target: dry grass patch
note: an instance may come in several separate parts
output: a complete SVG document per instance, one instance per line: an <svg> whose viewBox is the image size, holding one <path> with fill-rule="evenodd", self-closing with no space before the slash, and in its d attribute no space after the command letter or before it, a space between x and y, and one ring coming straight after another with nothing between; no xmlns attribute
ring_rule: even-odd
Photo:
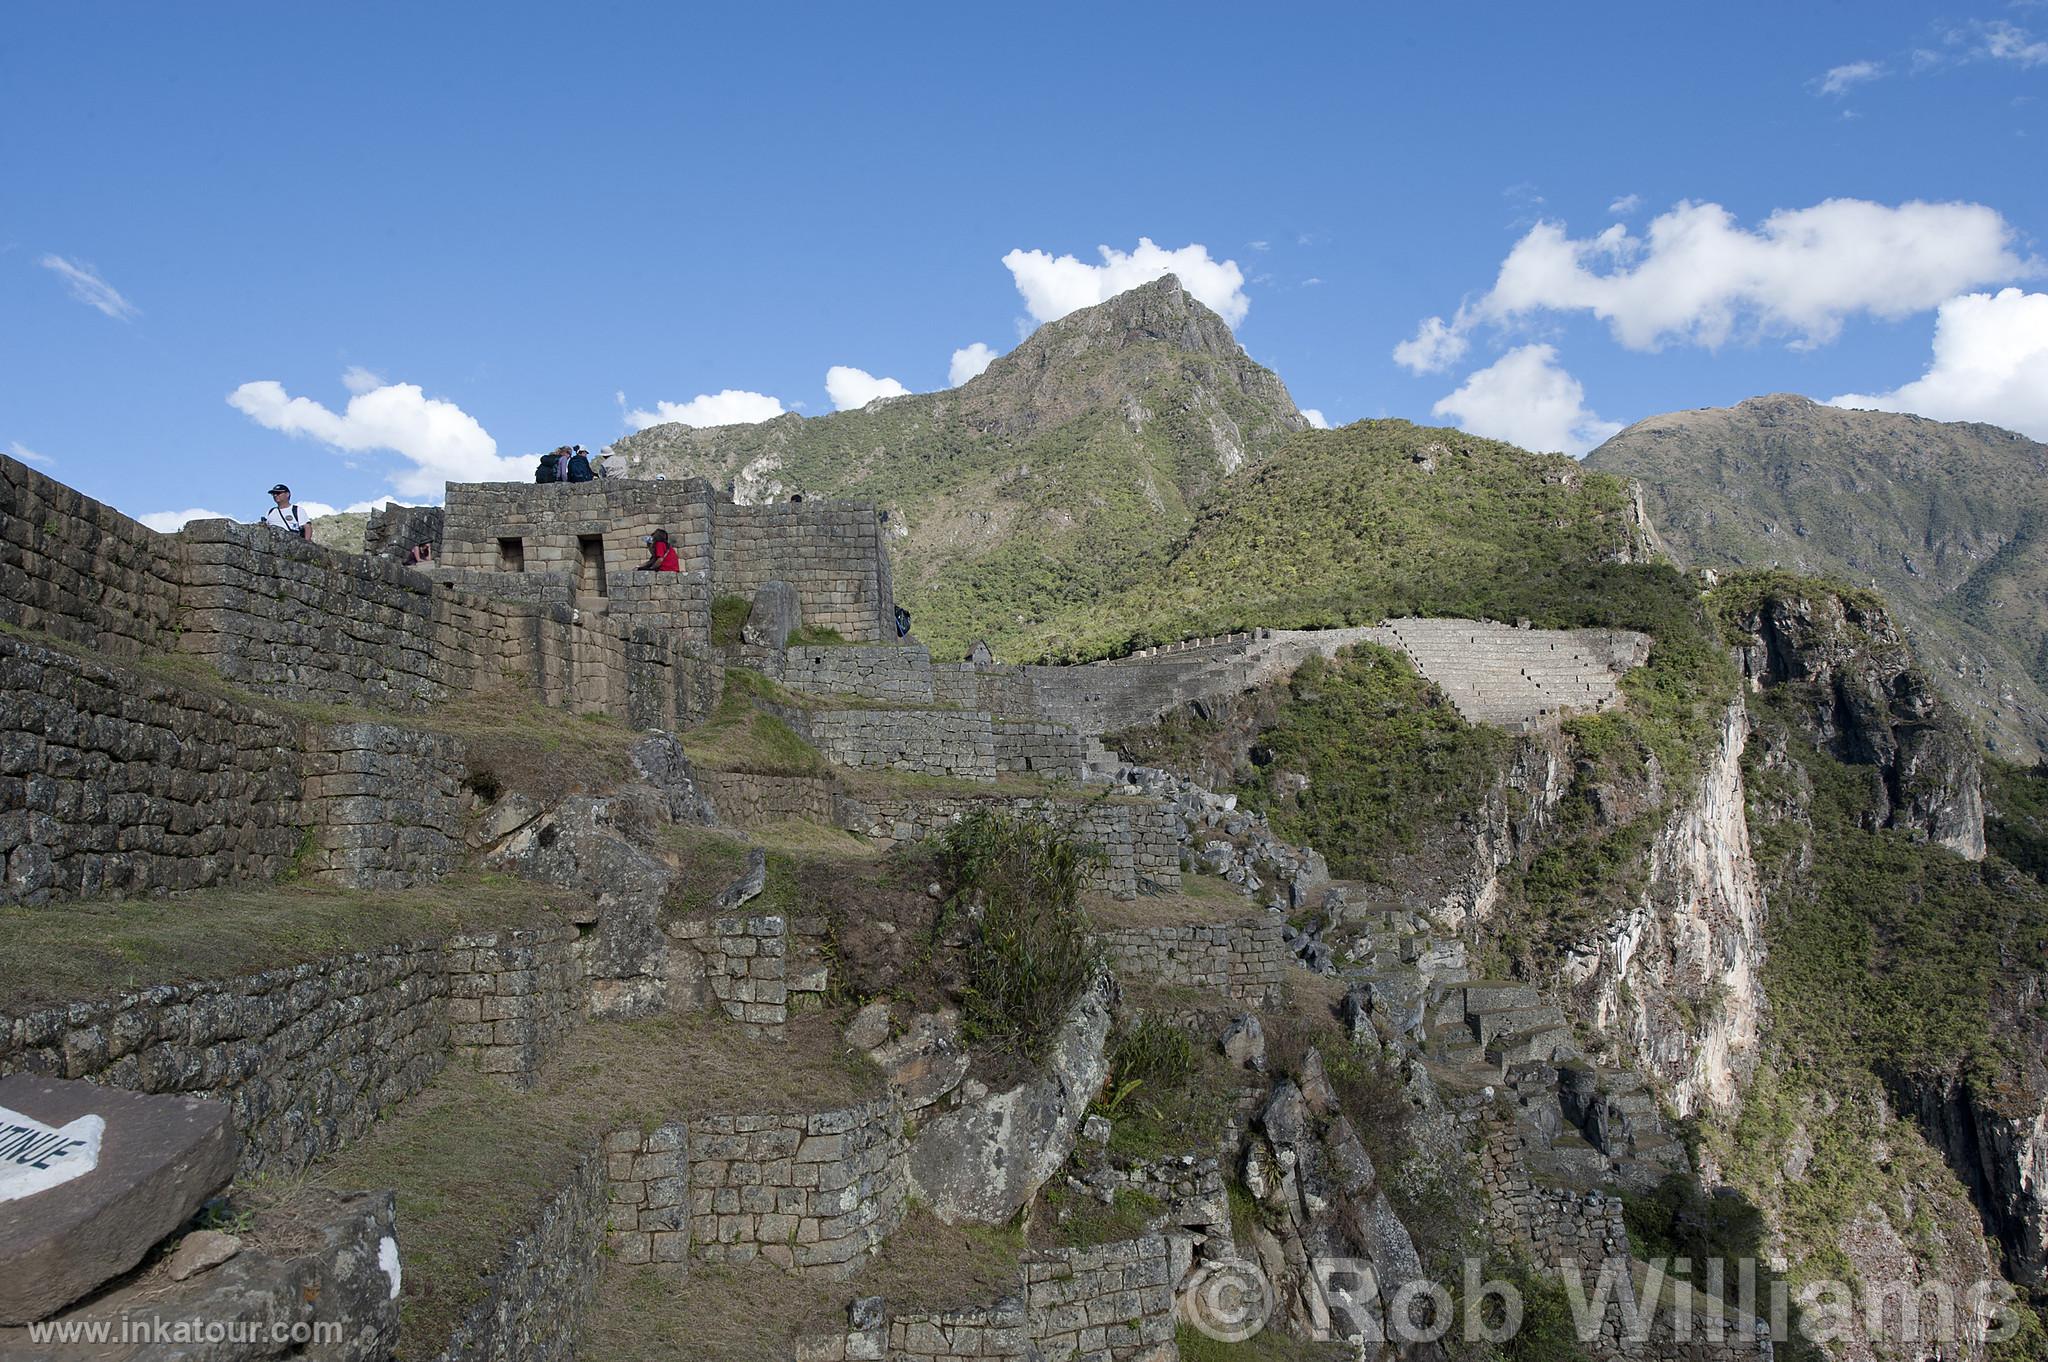
<svg viewBox="0 0 2048 1362"><path fill-rule="evenodd" d="M1180 892L1141 896L1125 902L1098 891L1084 895L1084 903L1092 919L1101 927L1144 927L1223 923L1264 914L1265 910L1226 881L1213 876L1183 875Z"/></svg>
<svg viewBox="0 0 2048 1362"><path fill-rule="evenodd" d="M406 1267L401 1359L432 1357L467 1310L479 1299L509 1240L530 1222L538 1205L556 1193L600 1136L610 1131L716 1113L814 1111L849 1105L881 1092L881 1076L865 1059L844 1050L837 1019L818 1015L791 1020L782 1042L748 1036L723 1019L697 1014L634 1022L590 1023L576 1030L546 1066L535 1089L517 1090L458 1061L349 1150L316 1171L308 1181L327 1188L395 1188Z"/></svg>
<svg viewBox="0 0 2048 1362"><path fill-rule="evenodd" d="M902 1225L852 1280L836 1283L801 1279L762 1261L737 1267L693 1264L686 1280L659 1268L615 1268L607 1274L584 1341L584 1354L617 1362L667 1362L681 1356L708 1362L752 1362L790 1355L799 1337L845 1330L848 1304L857 1297L881 1295L895 1314L986 1306L1017 1290L1022 1236L1015 1230L946 1225L914 1206Z"/></svg>
<svg viewBox="0 0 2048 1362"><path fill-rule="evenodd" d="M72 901L52 908L0 907L0 975L8 984L0 1012L18 1014L38 1007L115 995L152 985L235 976L351 952L437 937L458 930L524 926L561 919L561 910L582 897L571 891L523 882L501 874L471 871L413 889L361 891L308 883L247 885L200 891L164 898Z"/></svg>

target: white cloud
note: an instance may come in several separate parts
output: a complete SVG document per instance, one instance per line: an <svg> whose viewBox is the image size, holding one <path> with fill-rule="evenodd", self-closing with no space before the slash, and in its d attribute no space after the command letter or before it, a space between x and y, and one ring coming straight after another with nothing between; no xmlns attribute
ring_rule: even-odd
<svg viewBox="0 0 2048 1362"><path fill-rule="evenodd" d="M1608 206L1608 214L1625 217L1632 215L1642 207L1642 198L1639 194L1630 193L1613 199Z"/></svg>
<svg viewBox="0 0 2048 1362"><path fill-rule="evenodd" d="M1981 24L1978 28L1981 54L1996 60L2012 61L2026 68L2048 63L2048 41L2035 39L2030 32L2008 22L2000 20Z"/></svg>
<svg viewBox="0 0 2048 1362"><path fill-rule="evenodd" d="M1432 316L1420 323L1415 337L1396 345L1392 353L1396 363L1418 374L1438 371L1448 367L1462 357L1469 347L1462 319L1457 327L1446 323L1442 317Z"/></svg>
<svg viewBox="0 0 2048 1362"><path fill-rule="evenodd" d="M986 343L976 342L952 352L949 368L948 387L957 387L986 371L996 357L996 353Z"/></svg>
<svg viewBox="0 0 2048 1362"><path fill-rule="evenodd" d="M140 315L140 310L97 274L92 265L72 261L56 254L47 254L40 259L40 265L64 278L74 299L117 320L128 321Z"/></svg>
<svg viewBox="0 0 2048 1362"><path fill-rule="evenodd" d="M785 414L785 407L778 398L752 391L725 389L715 394L699 394L684 404L658 400L653 409L632 409L625 413L626 422L636 431L658 424L679 423L695 427L709 427L763 422ZM617 395L622 406L625 400L622 393Z"/></svg>
<svg viewBox="0 0 2048 1362"><path fill-rule="evenodd" d="M18 442L10 442L8 449L11 456L21 461L49 467L55 465L55 459L25 446Z"/></svg>
<svg viewBox="0 0 2048 1362"><path fill-rule="evenodd" d="M1882 78L1888 72L1881 63L1865 60L1836 66L1809 84L1816 94L1821 96L1842 97L1858 85Z"/></svg>
<svg viewBox="0 0 2048 1362"><path fill-rule="evenodd" d="M206 509L194 508L181 511L147 513L138 517L139 522L151 529L164 533L174 533L191 521L207 519L236 519L223 513Z"/></svg>
<svg viewBox="0 0 2048 1362"><path fill-rule="evenodd" d="M1682 203L1654 219L1640 238L1618 223L1593 237L1573 240L1557 222L1538 223L1511 248L1489 293L1460 308L1449 324L1432 317L1396 355L1405 365L1443 367L1461 353L1453 342L1482 322L1508 324L1542 312L1588 312L1608 322L1615 338L1630 349L1653 350L1673 341L1715 348L1738 335L1785 334L1799 350L1833 341L1848 317L1862 313L1893 319L1930 309L1967 288L2040 273L2040 262L2013 253L2014 231L1996 211L1978 204L1910 202L1894 207L1861 200L1841 199L1771 214L1754 230L1744 229L1717 203Z"/></svg>
<svg viewBox="0 0 2048 1362"><path fill-rule="evenodd" d="M836 410L845 410L862 407L877 399L907 395L909 390L894 378L873 376L862 369L836 364L828 369L825 379L826 390Z"/></svg>
<svg viewBox="0 0 2048 1362"><path fill-rule="evenodd" d="M384 385L384 380L380 376L364 367L352 365L345 370L342 376L343 385L352 394L366 393Z"/></svg>
<svg viewBox="0 0 2048 1362"><path fill-rule="evenodd" d="M1471 373L1457 390L1434 404L1434 415L1452 418L1463 430L1541 451L1560 450L1578 457L1623 428L1619 422L1604 421L1584 405L1584 387L1557 363L1555 347L1540 344L1517 347L1487 368Z"/></svg>
<svg viewBox="0 0 2048 1362"><path fill-rule="evenodd" d="M2048 295L2007 288L1995 294L1969 293L1944 302L1937 313L1930 366L1922 377L1884 394L1843 394L1829 400L1835 406L1910 412L1942 420L1982 421L2019 431L2038 440L2048 440Z"/></svg>
<svg viewBox="0 0 2048 1362"><path fill-rule="evenodd" d="M1170 251L1141 236L1137 249L1128 254L1105 245L1097 247L1104 263L1092 266L1069 254L1055 257L1043 251L1014 249L1002 257L1032 317L1043 324L1170 274L1175 274L1189 293L1236 327L1248 312L1249 301L1243 291L1244 275L1234 260L1212 260L1206 247L1197 243Z"/></svg>
<svg viewBox="0 0 2048 1362"><path fill-rule="evenodd" d="M1311 428L1318 429L1329 429L1331 425L1319 409L1307 408L1300 409L1302 416L1306 418Z"/></svg>
<svg viewBox="0 0 2048 1362"><path fill-rule="evenodd" d="M427 398L417 384L387 384L355 391L343 412L337 413L306 397L290 397L279 382L265 380L241 384L226 401L262 426L291 435L312 438L344 452L387 450L398 454L413 465L394 474L392 484L404 496L440 496L446 481L521 480L530 473L525 459L498 456L496 443L477 421L452 402Z"/></svg>

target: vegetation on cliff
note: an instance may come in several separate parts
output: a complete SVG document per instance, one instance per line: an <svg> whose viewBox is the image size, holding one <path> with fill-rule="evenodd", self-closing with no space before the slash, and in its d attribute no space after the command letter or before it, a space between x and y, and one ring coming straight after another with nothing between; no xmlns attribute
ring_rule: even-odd
<svg viewBox="0 0 2048 1362"><path fill-rule="evenodd" d="M1840 409L1779 393L1726 408L1676 412L1639 421L1590 454L1587 466L1641 480L1646 507L1665 545L1684 563L1706 567L1779 568L1873 586L1893 605L1935 683L2002 756L2037 760L2048 736L2048 446L1987 424L1938 422L1910 415Z"/></svg>

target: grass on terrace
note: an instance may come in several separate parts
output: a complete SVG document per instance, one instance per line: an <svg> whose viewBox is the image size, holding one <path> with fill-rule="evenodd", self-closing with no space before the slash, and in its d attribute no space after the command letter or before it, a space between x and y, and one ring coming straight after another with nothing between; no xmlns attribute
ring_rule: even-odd
<svg viewBox="0 0 2048 1362"><path fill-rule="evenodd" d="M51 908L0 907L0 978L7 981L0 1012L16 1014L43 1006L86 1000L159 984L231 976L473 928L512 927L559 918L559 911L579 898L573 892L473 870L412 889L360 891L313 884L251 884L160 898L71 901Z"/></svg>
<svg viewBox="0 0 2048 1362"><path fill-rule="evenodd" d="M881 1295L894 1315L988 1305L1017 1290L1023 1238L1015 1229L947 1225L914 1205L902 1226L852 1279L838 1283L799 1279L763 1261L744 1266L693 1265L683 1282L657 1268L617 1267L607 1273L583 1341L584 1355L620 1362L668 1362L681 1356L708 1362L757 1362L763 1358L790 1356L797 1338L846 1329L848 1302L860 1296Z"/></svg>
<svg viewBox="0 0 2048 1362"><path fill-rule="evenodd" d="M840 1019L819 1014L790 1020L783 1042L747 1036L726 1020L701 1013L635 1022L598 1022L579 1027L548 1062L535 1089L520 1091L455 1059L439 1078L347 1151L312 1174L310 1182L327 1188L395 1188L405 1264L400 1360L434 1357L464 1314L488 1289L488 1274L543 1200L555 1194L597 1139L608 1131L721 1112L821 1111L862 1100L881 1091L880 1073L841 1043ZM613 1356L598 1347L589 1356Z"/></svg>

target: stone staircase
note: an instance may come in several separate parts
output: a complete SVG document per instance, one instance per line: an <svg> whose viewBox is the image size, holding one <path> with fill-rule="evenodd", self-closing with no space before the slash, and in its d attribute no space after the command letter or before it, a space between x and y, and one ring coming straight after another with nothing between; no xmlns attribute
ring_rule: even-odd
<svg viewBox="0 0 2048 1362"><path fill-rule="evenodd" d="M1420 673L1439 686L1467 722L1493 724L1515 731L1526 731L1569 714L1598 711L1617 702L1619 677L1611 659L1570 632L1520 629L1507 625L1471 620L1406 618L1386 622L1384 632Z"/></svg>
<svg viewBox="0 0 2048 1362"><path fill-rule="evenodd" d="M1353 984L1347 1004L1355 1028L1369 1025L1384 1045L1421 1060L1438 1095L1455 1103L1490 1097L1504 1106L1520 1136L1528 1175L1540 1183L1586 1191L1607 1188L1646 1189L1686 1163L1682 1145L1665 1129L1654 1097L1640 1078L1628 1071L1598 1067L1584 1060L1563 1012L1527 982L1473 978L1462 940L1441 937L1417 914L1351 906L1364 894L1361 886L1333 883L1325 936L1346 938L1339 973Z"/></svg>

